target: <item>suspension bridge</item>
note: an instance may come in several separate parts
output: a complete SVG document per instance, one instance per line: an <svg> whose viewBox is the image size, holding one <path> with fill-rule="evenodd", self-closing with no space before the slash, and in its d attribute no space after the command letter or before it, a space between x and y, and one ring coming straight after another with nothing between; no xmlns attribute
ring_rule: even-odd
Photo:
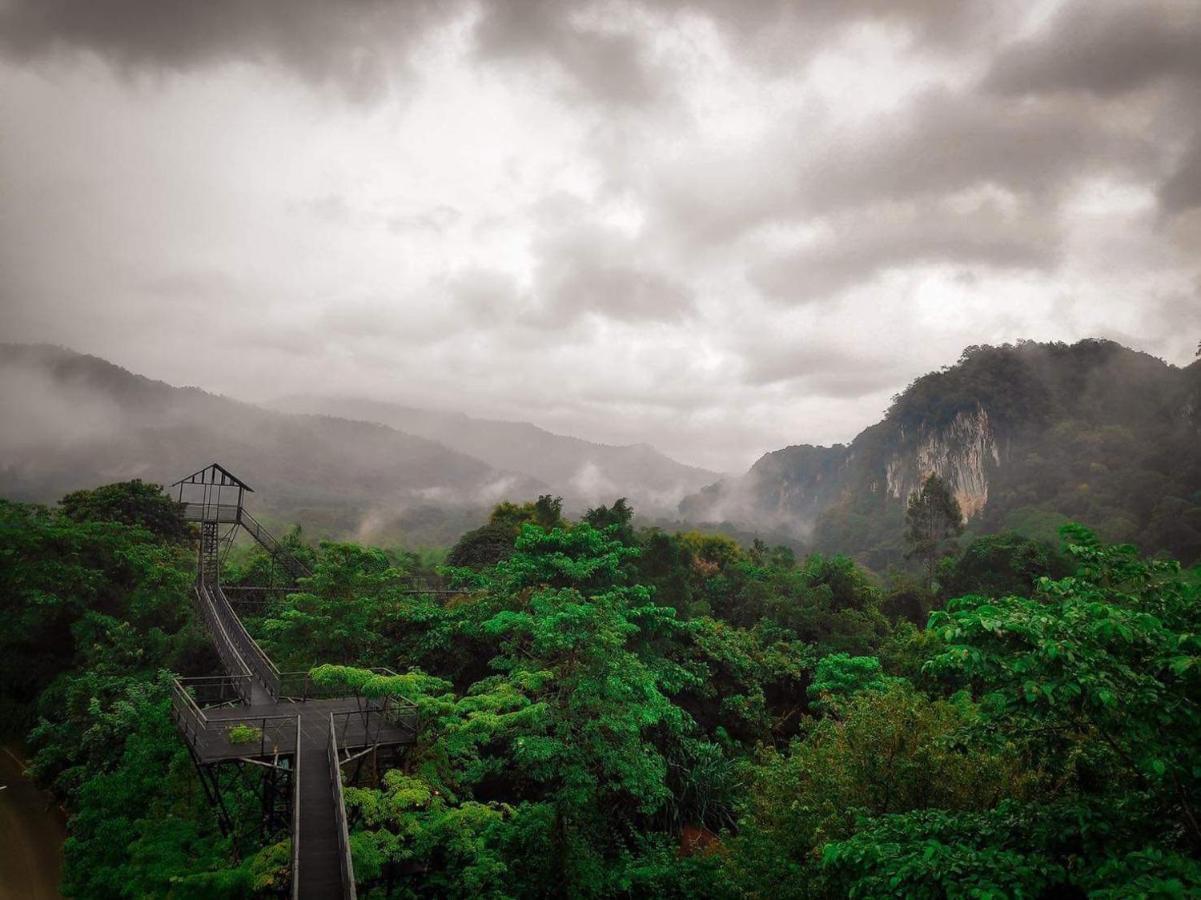
<svg viewBox="0 0 1201 900"><path fill-rule="evenodd" d="M216 462L174 484L186 518L199 525L200 537L194 601L225 672L220 675L175 679L172 686L173 717L225 833L233 833L237 822L228 797L230 781L256 784L259 795L257 826L263 844L290 838L292 851L288 892L292 898L356 898L356 886L349 846L349 826L343 796L343 772L349 769L354 779L379 772L415 740L418 727L417 709L411 703L394 698L365 698L313 684L306 672L281 672L250 634L221 585L222 560L239 532L247 534L269 554L272 564L290 583L311 573L244 508L245 495L254 490Z"/></svg>

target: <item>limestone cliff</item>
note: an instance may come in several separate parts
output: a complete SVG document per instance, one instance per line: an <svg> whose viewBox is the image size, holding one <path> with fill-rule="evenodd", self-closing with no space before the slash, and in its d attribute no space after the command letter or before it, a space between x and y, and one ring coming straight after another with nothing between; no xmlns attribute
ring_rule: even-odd
<svg viewBox="0 0 1201 900"><path fill-rule="evenodd" d="M1057 524L1069 517L1098 529L1106 539L1140 543L1149 550L1163 549L1188 563L1201 552L1201 361L1183 369L1109 341L1087 340L1072 345L1035 343L967 348L957 365L920 377L896 398L882 421L864 430L848 445L821 447L800 444L764 455L745 476L713 484L681 503L682 516L693 523L734 523L741 530L781 530L821 551L853 553L869 565L885 567L902 560L904 508L908 498L932 472L948 482L970 527L982 530L1019 529L1053 541Z"/></svg>
<svg viewBox="0 0 1201 900"><path fill-rule="evenodd" d="M987 411L979 405L974 412L963 411L957 414L947 426L929 429L919 436L916 446L896 452L885 462L885 480L889 496L904 501L932 474L938 475L950 486L966 519L970 519L983 510L988 500L990 473L1003 462L997 440Z"/></svg>

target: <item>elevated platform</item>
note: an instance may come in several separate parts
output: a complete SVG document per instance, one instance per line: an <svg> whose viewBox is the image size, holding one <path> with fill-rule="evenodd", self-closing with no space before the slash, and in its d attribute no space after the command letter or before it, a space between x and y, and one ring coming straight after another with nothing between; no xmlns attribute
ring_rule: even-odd
<svg viewBox="0 0 1201 900"><path fill-rule="evenodd" d="M297 723L299 719L299 740L325 747L332 722L340 749L352 752L373 747L410 744L418 733L416 708L357 698L343 698L246 706L240 705L201 709L175 696L173 711L176 723L200 763L207 765L234 759L274 760L295 754L297 749ZM238 726L254 730L255 737L234 743L230 731Z"/></svg>
<svg viewBox="0 0 1201 900"><path fill-rule="evenodd" d="M172 716L189 748L210 798L221 809L223 829L231 824L220 798L218 770L222 763L264 765L273 771L265 783L289 785L290 802L285 806L292 843L292 898L355 898L356 891L342 787L342 765L356 760L359 767L378 749L414 743L419 729L417 706L397 697L359 697L312 681L306 672L282 673L250 634L221 588L222 546L227 550L239 528L247 532L294 581L311 573L243 507L244 496L253 489L215 462L176 483L185 518L201 525L195 600L226 674L199 678L175 678L172 687ZM264 791L264 810L275 809L279 790ZM395 675L388 670L376 669L379 674Z"/></svg>

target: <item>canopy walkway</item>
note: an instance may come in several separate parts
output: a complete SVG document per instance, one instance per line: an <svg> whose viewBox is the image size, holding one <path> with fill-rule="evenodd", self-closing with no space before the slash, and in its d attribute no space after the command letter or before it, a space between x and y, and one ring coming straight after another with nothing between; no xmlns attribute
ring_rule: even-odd
<svg viewBox="0 0 1201 900"><path fill-rule="evenodd" d="M176 678L172 690L173 716L226 832L235 825L222 796L223 770L262 766L262 836L269 841L290 837L292 843L291 894L292 898L356 898L356 889L348 842L348 822L342 794L342 766L355 761L361 767L369 757L377 771L380 748L400 748L416 739L418 724L416 707L404 700L351 696L313 684L305 672L282 673L245 628L219 583L223 548L228 549L238 528L245 530L292 579L309 575L308 569L267 532L242 506L247 485L215 463L176 483L187 520L200 524L200 541L194 598L226 674L199 678Z"/></svg>

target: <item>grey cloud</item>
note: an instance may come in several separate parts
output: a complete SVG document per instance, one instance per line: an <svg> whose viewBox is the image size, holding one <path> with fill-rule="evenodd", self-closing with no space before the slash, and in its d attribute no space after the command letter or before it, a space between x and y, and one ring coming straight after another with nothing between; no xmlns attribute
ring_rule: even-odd
<svg viewBox="0 0 1201 900"><path fill-rule="evenodd" d="M946 204L916 204L899 209L882 207L842 218L824 241L753 267L750 273L752 281L766 296L796 302L820 299L857 284L863 284L885 269L935 263L967 264L1001 268L1048 269L1056 260L1057 236L1044 211L1027 209L1017 214L1006 213L996 202L984 202L966 210L949 209Z"/></svg>
<svg viewBox="0 0 1201 900"><path fill-rule="evenodd" d="M557 65L588 97L618 105L639 105L654 99L658 92L657 81L645 60L641 40L634 35L601 30L581 23L575 15L586 5L549 0L508 0L508 2L485 4L483 17L475 28L476 52L481 59L490 61L521 60L541 57Z"/></svg>
<svg viewBox="0 0 1201 900"><path fill-rule="evenodd" d="M1191 0L1180 2L1096 2L1090 0L1069 5L1042 34L1012 45L999 55L983 84L986 89L1013 94L1079 91L1105 96L1119 95L1171 77L1201 79L1201 6Z"/></svg>
<svg viewBox="0 0 1201 900"><path fill-rule="evenodd" d="M479 321L494 322L513 316L523 302L515 280L510 274L499 270L475 267L457 274L449 283L449 291L464 316Z"/></svg>
<svg viewBox="0 0 1201 900"><path fill-rule="evenodd" d="M728 36L732 50L748 63L773 68L803 66L813 48L832 33L867 20L905 27L921 45L942 48L979 36L980 28L999 16L995 6L957 0L824 0L806 3L784 0L747 3L734 0L666 0L626 6L622 17L606 4L555 0L496 0L475 6L463 0L357 0L352 4L299 0L9 0L0 11L0 53L23 61L67 50L90 50L123 69L193 70L203 66L233 61L282 67L313 85L335 84L350 101L372 101L387 92L393 72L406 69L410 47L431 28L478 10L474 36L477 57L485 62L546 60L560 69L584 97L620 106L639 106L665 95L671 79L647 59L643 21L649 15L670 26L671 16L686 12L707 17Z"/></svg>
<svg viewBox="0 0 1201 900"><path fill-rule="evenodd" d="M1199 134L1185 153L1173 174L1165 180L1158 190L1158 196L1162 211L1169 216L1201 207L1201 134Z"/></svg>
<svg viewBox="0 0 1201 900"><path fill-rule="evenodd" d="M821 335L798 335L794 341L779 341L773 346L744 347L742 383L760 388L770 385L788 384L792 390L803 390L807 396L846 399L868 396L897 385L905 376L903 367L883 355L841 345Z"/></svg>
<svg viewBox="0 0 1201 900"><path fill-rule="evenodd" d="M691 293L682 284L661 273L636 268L617 262L571 261L563 260L555 263L549 277L549 298L555 317L565 314L597 313L625 321L649 320L662 321L678 319L687 312L691 304Z"/></svg>
<svg viewBox="0 0 1201 900"><path fill-rule="evenodd" d="M997 58L983 84L984 89L1017 97L1078 92L1114 102L1133 92L1158 86L1165 89L1159 125L1167 133L1179 128L1201 127L1201 110L1195 101L1201 86L1201 6L1191 0L1163 0L1149 3L1112 3L1078 2L1068 7L1042 34L1009 47ZM1201 205L1201 134L1197 135L1175 169L1162 175L1158 195L1163 213L1170 216Z"/></svg>
<svg viewBox="0 0 1201 900"><path fill-rule="evenodd" d="M684 0L660 5L709 17L727 37L727 43L743 62L771 70L795 69L807 64L824 43L838 37L839 33L868 22L905 30L914 45L933 52L959 52L967 45L978 46L984 35L1004 33L1003 25L1020 13L1016 4L999 4L969 0L755 0Z"/></svg>
<svg viewBox="0 0 1201 900"><path fill-rule="evenodd" d="M139 0L11 0L0 12L0 53L24 61L67 50L90 50L121 68L184 71L232 61L281 67L313 85L335 84L352 101L373 101L387 93L392 74L407 69L410 47L430 29L473 10L465 0L359 0L349 5L321 0ZM559 67L589 97L620 104L640 104L656 94L656 82L644 62L639 38L580 24L575 14L587 5L536 0L508 0L483 5L476 30L477 51L484 60L545 58Z"/></svg>
<svg viewBox="0 0 1201 900"><path fill-rule="evenodd" d="M889 117L852 130L826 134L800 120L780 123L756 145L728 158L701 156L687 167L661 173L645 188L658 226L690 248L724 245L767 224L804 222L878 207L881 203L938 202L954 194L984 188L999 188L1025 199L1038 198L1050 213L1057 196L1080 176L1105 173L1153 177L1159 166L1160 151L1150 136L1101 119L1079 105L1056 99L1023 102L938 89L927 92Z"/></svg>
<svg viewBox="0 0 1201 900"><path fill-rule="evenodd" d="M1050 100L1024 103L989 102L981 96L952 94L933 90L869 133L834 140L804 164L799 202L814 210L835 209L853 204L945 194L989 184L1025 194L1053 192L1078 175L1094 171L1150 171L1157 155L1147 138L1101 121L1074 105Z"/></svg>
<svg viewBox="0 0 1201 900"><path fill-rule="evenodd" d="M529 320L554 327L590 314L628 322L677 321L686 316L692 307L692 293L682 281L661 271L653 262L646 260L641 240L608 227L588 224L570 225L560 218L558 228L543 224L549 231L537 245L538 262L534 289L541 307ZM570 215L573 207L551 204L556 207L555 217ZM544 209L541 213L545 220L553 215Z"/></svg>
<svg viewBox="0 0 1201 900"><path fill-rule="evenodd" d="M156 69L181 72L230 61L282 66L313 85L335 84L351 101L371 101L387 91L390 68L405 63L404 49L426 29L460 7L435 0L359 0L351 8L321 0L203 0L105 0L10 0L0 11L0 52L13 59L28 60L64 51L90 50L123 69Z"/></svg>

